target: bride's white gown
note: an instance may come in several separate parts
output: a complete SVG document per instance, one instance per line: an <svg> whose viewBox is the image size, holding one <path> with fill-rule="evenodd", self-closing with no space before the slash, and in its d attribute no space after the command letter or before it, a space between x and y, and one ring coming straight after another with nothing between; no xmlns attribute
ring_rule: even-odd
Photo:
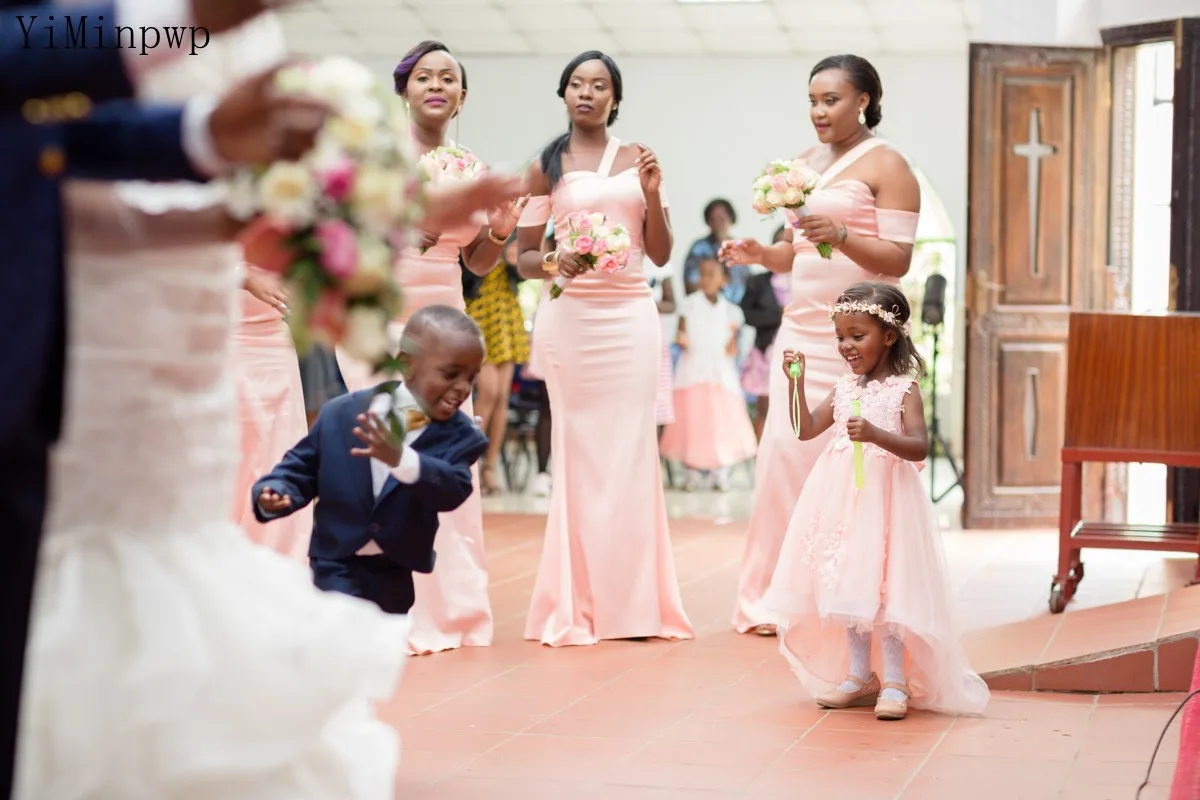
<svg viewBox="0 0 1200 800"><path fill-rule="evenodd" d="M19 800L379 800L392 797L400 744L392 728L372 718L370 702L392 697L407 656L408 619L384 614L363 601L315 590L304 567L250 542L229 517L229 498L240 453L230 354L239 305L236 251L221 245L105 247L98 243L136 237L135 212L117 202L110 187L98 186L73 196L76 226L90 215L103 234L72 254L68 423L54 462L52 502L39 570L23 705L17 796Z"/></svg>

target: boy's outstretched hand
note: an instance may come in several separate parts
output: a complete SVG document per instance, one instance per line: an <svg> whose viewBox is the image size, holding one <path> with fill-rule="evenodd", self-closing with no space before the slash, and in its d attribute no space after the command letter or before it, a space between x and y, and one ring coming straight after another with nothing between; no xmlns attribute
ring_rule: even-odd
<svg viewBox="0 0 1200 800"><path fill-rule="evenodd" d="M373 415L361 414L357 418L359 425L353 429L354 435L367 446L351 449L351 455L359 457L374 458L396 469L400 462L402 445L396 442L382 421Z"/></svg>
<svg viewBox="0 0 1200 800"><path fill-rule="evenodd" d="M257 502L261 510L269 514L274 514L287 510L291 508L291 498L285 495L281 495L270 489L263 489L258 498Z"/></svg>

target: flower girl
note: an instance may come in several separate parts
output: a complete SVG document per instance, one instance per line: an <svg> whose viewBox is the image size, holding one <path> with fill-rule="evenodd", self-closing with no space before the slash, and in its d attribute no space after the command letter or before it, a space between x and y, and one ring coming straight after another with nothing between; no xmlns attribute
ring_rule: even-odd
<svg viewBox="0 0 1200 800"><path fill-rule="evenodd" d="M801 681L821 707L834 709L873 704L879 720L903 720L909 706L956 714L981 714L990 698L987 686L970 668L953 625L948 571L931 503L918 474L929 449L922 399L914 379L925 367L907 331L911 308L899 287L866 281L847 288L831 309L840 354L851 370L811 412L804 395L803 355L786 350L782 360L793 397L792 421L800 440L812 439L833 426L836 431L807 480L790 520L777 569L763 602L786 621L779 625L780 649ZM872 667L882 661L882 683Z"/></svg>
<svg viewBox="0 0 1200 800"><path fill-rule="evenodd" d="M702 472L712 472L716 489L724 491L729 488L729 468L755 456L757 442L738 378L736 359L739 335L744 323L741 308L726 299L722 291L727 277L726 268L716 259L706 259L700 263L700 289L686 297L681 305L677 340L681 353L675 376L674 402L675 420L664 428L660 443L661 456L682 462L688 470L687 489L699 489Z"/></svg>

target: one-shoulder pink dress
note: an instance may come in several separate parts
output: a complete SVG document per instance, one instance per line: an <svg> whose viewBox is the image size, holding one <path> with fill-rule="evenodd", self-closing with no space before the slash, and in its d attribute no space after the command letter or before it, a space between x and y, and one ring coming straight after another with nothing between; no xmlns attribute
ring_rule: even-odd
<svg viewBox="0 0 1200 800"><path fill-rule="evenodd" d="M687 640L695 635L682 605L671 546L656 441L656 407L661 351L661 324L641 262L646 203L635 169L609 174L620 144L613 138L597 171L567 173L551 195L531 198L519 225L542 228L553 213L556 236L562 237L566 215L581 210L599 212L629 228L634 248L628 268L611 275L589 272L574 279L559 298L544 300L536 316L533 346L539 368L544 375L552 411L552 489L545 539L524 636L551 646L596 644L599 640L653 637Z"/></svg>
<svg viewBox="0 0 1200 800"><path fill-rule="evenodd" d="M792 277L792 300L787 306L773 347L770 374L770 404L756 460L755 496L749 524L732 624L743 633L762 625L779 623L777 616L762 606L761 600L771 582L791 515L812 467L833 433L829 432L808 442L798 441L791 426L788 381L781 368L783 351L792 348L806 354L805 387L810 403L823 399L849 370L838 353L828 307L848 285L867 280L899 283L894 279L866 271L836 249L830 261L822 258L811 243L796 235ZM918 214L877 208L870 187L854 179L838 180L838 175L874 148L888 144L882 139L870 138L848 152L828 168L806 205L813 214L826 215L843 223L852 233L900 242L914 243Z"/></svg>
<svg viewBox="0 0 1200 800"><path fill-rule="evenodd" d="M306 562L312 527L312 506L265 525L257 522L253 513L250 493L255 481L274 467L288 450L307 435L307 424L297 354L286 323L277 310L243 290L241 294L241 319L234 338L233 358L241 426L241 456L234 499L234 518L252 540L299 561Z"/></svg>
<svg viewBox="0 0 1200 800"><path fill-rule="evenodd" d="M494 633L493 617L488 592L488 577L484 545L482 511L477 467L471 468L475 492L455 511L441 515L435 542L437 560L433 574L414 574L416 601L408 616L413 623L409 643L412 653L425 654L466 646L491 646ZM398 344L406 319L423 306L446 305L465 311L459 257L461 248L473 241L486 220L481 214L467 224L442 232L438 242L422 255L417 247L407 247L396 262L395 274L403 292L403 317L395 321L389 332L391 341ZM384 376L373 375L369 366L354 360L340 350L337 354L339 367L350 392L375 386ZM471 400L462 406L465 414L473 415Z"/></svg>

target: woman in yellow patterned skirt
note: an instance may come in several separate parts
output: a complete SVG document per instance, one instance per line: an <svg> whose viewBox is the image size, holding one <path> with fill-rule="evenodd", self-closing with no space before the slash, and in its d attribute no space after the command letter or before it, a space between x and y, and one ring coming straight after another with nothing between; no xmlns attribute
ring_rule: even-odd
<svg viewBox="0 0 1200 800"><path fill-rule="evenodd" d="M520 279L514 266L517 257L516 242L513 238L503 250L503 261L485 277L480 279L464 271L464 295L467 299L466 311L482 329L486 341L487 358L478 380L475 410L490 441L489 449L480 474L481 490L484 495L496 494L500 489L495 471L505 439L508 421L508 405L516 366L527 362L531 350L523 313L518 301L517 286Z"/></svg>

